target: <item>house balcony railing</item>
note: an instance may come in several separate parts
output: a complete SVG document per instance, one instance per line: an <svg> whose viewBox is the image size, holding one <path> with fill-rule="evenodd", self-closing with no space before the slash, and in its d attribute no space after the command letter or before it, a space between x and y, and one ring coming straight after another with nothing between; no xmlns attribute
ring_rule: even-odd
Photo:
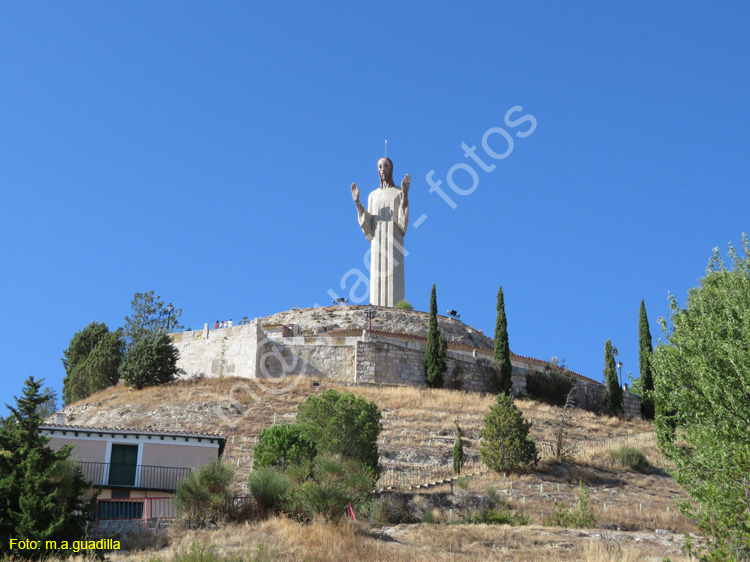
<svg viewBox="0 0 750 562"><path fill-rule="evenodd" d="M143 465L136 465L79 461L79 465L85 478L91 482L93 487L133 488L174 492L180 482L191 472L190 468Z"/></svg>

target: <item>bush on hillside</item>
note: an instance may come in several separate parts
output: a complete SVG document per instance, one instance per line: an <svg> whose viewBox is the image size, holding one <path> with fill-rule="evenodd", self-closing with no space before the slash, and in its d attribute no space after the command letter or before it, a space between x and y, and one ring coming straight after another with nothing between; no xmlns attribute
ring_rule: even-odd
<svg viewBox="0 0 750 562"><path fill-rule="evenodd" d="M120 368L120 374L125 384L139 390L147 386L165 384L174 380L177 372L177 361L179 353L166 332L160 332L152 336L145 336L133 345L127 353L125 359Z"/></svg>
<svg viewBox="0 0 750 562"><path fill-rule="evenodd" d="M279 424L262 430L257 444L254 451L254 464L257 468L274 467L285 468L291 465L303 465L313 461L317 453L317 448L315 443L307 437L300 425L296 424Z"/></svg>
<svg viewBox="0 0 750 562"><path fill-rule="evenodd" d="M317 458L314 465L313 477L307 481L302 483L291 493L296 500L297 508L309 518L320 516L328 520L334 520L342 518L346 515L348 504L354 505L358 504L368 496L375 484L375 478L370 470L357 460L345 459L330 456Z"/></svg>
<svg viewBox="0 0 750 562"><path fill-rule="evenodd" d="M566 397L575 386L573 380L564 374L561 368L551 362L545 367L544 372L538 371L527 374L525 392L531 398L551 405L564 406L566 401Z"/></svg>
<svg viewBox="0 0 750 562"><path fill-rule="evenodd" d="M340 394L332 388L318 396L308 396L306 401L298 405L297 422L309 439L315 443L319 452L359 461L375 474L379 473L377 438L382 429L381 413L376 404L367 400L363 397L348 393Z"/></svg>
<svg viewBox="0 0 750 562"><path fill-rule="evenodd" d="M649 473L651 468L651 464L643 453L639 450L631 447L624 446L610 452L612 459L625 468L645 474Z"/></svg>
<svg viewBox="0 0 750 562"><path fill-rule="evenodd" d="M248 488L250 493L257 503L258 508L262 515L269 515L279 513L285 508L288 501L288 494L291 483L287 475L279 470L272 468L265 468L252 472L249 476L248 481L249 483Z"/></svg>
<svg viewBox="0 0 750 562"><path fill-rule="evenodd" d="M404 299L403 299L396 303L395 308L406 310L414 310L412 304L408 301Z"/></svg>
<svg viewBox="0 0 750 562"><path fill-rule="evenodd" d="M567 508L562 502L557 502L555 506L555 513L547 515L544 521L544 525L551 526L579 528L592 528L597 526L598 519L591 509L588 503L588 489L579 481L580 496L576 508L572 509Z"/></svg>
<svg viewBox="0 0 750 562"><path fill-rule="evenodd" d="M532 464L536 464L539 460L535 443L527 436L532 423L524 421L520 411L515 405L512 397L505 394L499 394L484 421L484 426L480 433L481 441L480 455L482 460L487 467L497 472L517 472Z"/></svg>
<svg viewBox="0 0 750 562"><path fill-rule="evenodd" d="M186 517L189 523L201 527L224 521L230 518L232 492L231 487L235 480L235 471L229 466L222 463L220 458L193 471L178 484L175 496L175 503L178 513Z"/></svg>

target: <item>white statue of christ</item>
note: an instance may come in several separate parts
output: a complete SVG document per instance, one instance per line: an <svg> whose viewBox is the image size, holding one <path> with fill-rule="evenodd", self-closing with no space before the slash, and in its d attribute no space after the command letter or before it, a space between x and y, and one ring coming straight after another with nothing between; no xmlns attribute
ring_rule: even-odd
<svg viewBox="0 0 750 562"><path fill-rule="evenodd" d="M371 305L392 307L405 298L404 265L404 255L403 238L406 232L409 217L408 194L410 183L410 177L407 173L402 181L400 189L394 185L392 178L393 172L393 163L388 157L378 160L378 170L380 178L380 187L371 192L368 199L368 209L364 208L359 199L359 190L354 182L350 187L357 210L359 223L367 239L371 243L370 294Z"/></svg>

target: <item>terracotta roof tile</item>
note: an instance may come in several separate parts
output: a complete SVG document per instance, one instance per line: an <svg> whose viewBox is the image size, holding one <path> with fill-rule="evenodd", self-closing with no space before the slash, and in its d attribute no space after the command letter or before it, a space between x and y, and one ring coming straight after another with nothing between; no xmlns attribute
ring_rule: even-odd
<svg viewBox="0 0 750 562"><path fill-rule="evenodd" d="M135 428L130 428L118 427L114 428L108 427L101 427L53 424L40 425L40 429L59 429L75 431L91 431L119 433L125 432L132 433L181 436L190 437L210 437L227 440L225 434L206 432L192 432L169 430L154 430Z"/></svg>

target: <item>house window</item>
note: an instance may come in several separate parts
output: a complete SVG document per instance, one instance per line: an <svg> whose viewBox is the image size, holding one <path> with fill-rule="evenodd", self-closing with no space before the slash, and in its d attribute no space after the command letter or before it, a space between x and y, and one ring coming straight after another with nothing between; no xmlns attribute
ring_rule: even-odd
<svg viewBox="0 0 750 562"><path fill-rule="evenodd" d="M109 485L114 486L135 486L138 451L138 445L132 445L112 444L110 460Z"/></svg>
<svg viewBox="0 0 750 562"><path fill-rule="evenodd" d="M139 519L143 517L143 512L144 504L143 500L139 501L123 501L99 500L98 505L98 519Z"/></svg>

